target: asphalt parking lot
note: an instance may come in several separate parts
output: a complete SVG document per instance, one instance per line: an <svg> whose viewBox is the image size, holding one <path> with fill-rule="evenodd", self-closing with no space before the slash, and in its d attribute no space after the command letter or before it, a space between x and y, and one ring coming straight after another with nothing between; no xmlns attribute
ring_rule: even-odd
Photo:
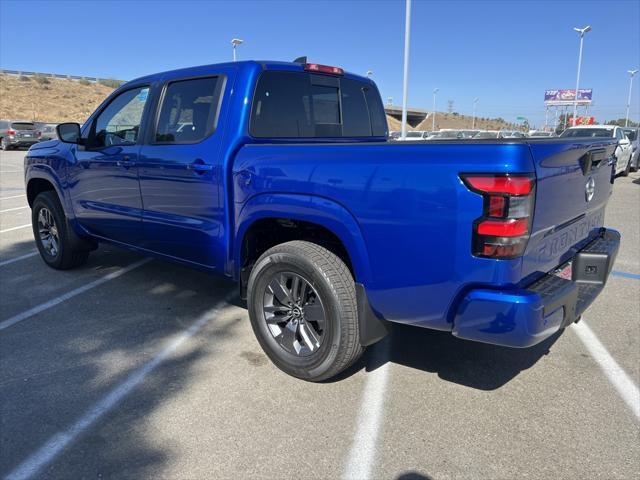
<svg viewBox="0 0 640 480"><path fill-rule="evenodd" d="M0 152L0 477L14 478L343 478L637 478L640 474L640 400L640 173L617 179L605 223L623 233L622 247L607 287L578 324L530 349L514 350L456 340L448 334L398 326L386 340L369 349L362 361L337 380L317 385L293 379L277 370L261 351L232 284L189 269L103 245L82 268L64 273L47 268L35 253L22 176L22 152Z"/></svg>

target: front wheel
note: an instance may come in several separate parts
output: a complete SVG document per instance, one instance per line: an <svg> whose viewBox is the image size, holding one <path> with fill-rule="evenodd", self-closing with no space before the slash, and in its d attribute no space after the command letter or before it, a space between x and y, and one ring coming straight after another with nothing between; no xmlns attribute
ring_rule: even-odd
<svg viewBox="0 0 640 480"><path fill-rule="evenodd" d="M34 201L32 209L32 225L35 241L40 254L45 263L53 268L63 270L73 268L82 264L87 260L91 246L84 245L84 241L77 237L68 221L56 194L52 191L46 191L39 194Z"/></svg>
<svg viewBox="0 0 640 480"><path fill-rule="evenodd" d="M364 352L359 339L355 285L352 275L343 261L330 251L318 245L303 241L292 241L275 246L263 254L252 269L248 284L248 307L253 330L263 350L278 368L295 377L310 381L321 381L332 377L350 366Z"/></svg>
<svg viewBox="0 0 640 480"><path fill-rule="evenodd" d="M620 176L625 177L626 177L629 175L631 168L631 158L629 158L629 159L626 166L624 171L622 172L621 172Z"/></svg>
<svg viewBox="0 0 640 480"><path fill-rule="evenodd" d="M9 150L9 146L7 141L6 138L3 137L0 141L0 148L4 151L5 151Z"/></svg>

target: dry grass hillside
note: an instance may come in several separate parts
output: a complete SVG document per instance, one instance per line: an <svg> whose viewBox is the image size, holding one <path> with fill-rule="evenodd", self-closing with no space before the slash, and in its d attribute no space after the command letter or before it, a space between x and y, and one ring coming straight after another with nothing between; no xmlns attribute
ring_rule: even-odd
<svg viewBox="0 0 640 480"><path fill-rule="evenodd" d="M451 114L438 112L436 116L436 130L441 129L472 129L472 117L458 114ZM515 128L515 125L506 122L499 119L485 119L476 117L475 129L491 130L510 129ZM408 126L408 130L425 131L432 131L432 119L429 115L425 120L415 127ZM390 131L400 131L402 123L394 118L387 115L387 120Z"/></svg>
<svg viewBox="0 0 640 480"><path fill-rule="evenodd" d="M104 85L65 79L47 79L31 77L22 77L0 74L0 119L17 119L57 123L69 121L83 123L86 119L113 89Z"/></svg>

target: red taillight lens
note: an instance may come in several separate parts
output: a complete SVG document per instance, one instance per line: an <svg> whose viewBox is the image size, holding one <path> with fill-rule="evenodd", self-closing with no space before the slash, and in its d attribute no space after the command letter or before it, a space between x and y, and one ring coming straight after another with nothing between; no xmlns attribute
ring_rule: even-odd
<svg viewBox="0 0 640 480"><path fill-rule="evenodd" d="M519 219L499 220L484 220L478 223L476 231L479 235L483 235L503 237L514 237L524 235L528 233L528 218L523 218Z"/></svg>
<svg viewBox="0 0 640 480"><path fill-rule="evenodd" d="M338 67L324 65L316 64L308 64L308 63L304 65L304 69L308 71L314 72L331 74L336 75L343 75L344 73L343 69Z"/></svg>
<svg viewBox="0 0 640 480"><path fill-rule="evenodd" d="M17 133L16 130L12 129L8 129L7 132L8 135L15 135Z"/></svg>
<svg viewBox="0 0 640 480"><path fill-rule="evenodd" d="M526 195L530 193L533 187L533 178L526 176L515 176L505 175L501 176L489 175L470 175L464 177L464 180L471 189L484 193L491 193L509 195Z"/></svg>
<svg viewBox="0 0 640 480"><path fill-rule="evenodd" d="M483 216L474 221L473 232L473 254L477 256L506 259L514 258L523 254L530 235L530 228L533 209L533 199L535 179L532 175L517 175L499 174L493 175L481 174L461 175L465 184L470 190L483 196Z"/></svg>
<svg viewBox="0 0 640 480"><path fill-rule="evenodd" d="M497 217L499 218L505 216L505 210L507 201L505 197L499 196L490 196L488 204L488 215L491 217Z"/></svg>

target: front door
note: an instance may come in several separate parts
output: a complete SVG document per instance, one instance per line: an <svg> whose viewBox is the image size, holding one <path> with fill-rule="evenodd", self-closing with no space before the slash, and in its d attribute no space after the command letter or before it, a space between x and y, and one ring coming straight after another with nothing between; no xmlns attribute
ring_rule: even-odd
<svg viewBox="0 0 640 480"><path fill-rule="evenodd" d="M149 133L148 141L141 149L139 163L140 185L144 208L143 219L146 249L212 268L219 268L221 259L226 258L222 248L223 226L223 210L219 195L219 187L222 180L219 154L223 130L218 118L221 114L220 104L227 77L223 74L171 81L167 82L161 95L155 125Z"/></svg>
<svg viewBox="0 0 640 480"><path fill-rule="evenodd" d="M70 194L75 214L81 225L94 235L129 244L138 244L142 238L142 204L139 184L137 163L140 146L138 140L149 91L148 85L129 89L114 97L94 119L90 126L84 146L79 146L76 150L75 161L68 167L68 177Z"/></svg>

